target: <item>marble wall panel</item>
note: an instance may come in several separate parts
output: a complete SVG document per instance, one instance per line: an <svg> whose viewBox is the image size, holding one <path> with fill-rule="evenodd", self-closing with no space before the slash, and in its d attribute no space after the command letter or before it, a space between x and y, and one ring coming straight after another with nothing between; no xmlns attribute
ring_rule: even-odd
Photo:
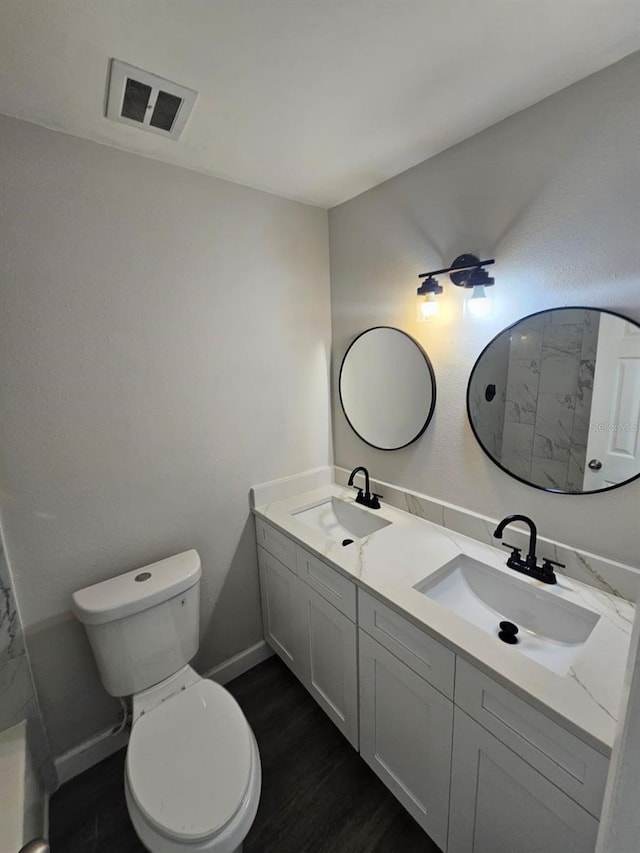
<svg viewBox="0 0 640 853"><path fill-rule="evenodd" d="M509 340L507 335L493 344L477 365L473 384L470 390L468 402L471 419L478 433L482 438L483 445L494 458L499 458L503 439L503 430L507 390L507 379L509 360ZM490 384L495 386L495 397L489 402L485 397L485 389Z"/></svg>
<svg viewBox="0 0 640 853"><path fill-rule="evenodd" d="M6 560L4 556L4 552L0 545L0 666L10 659L16 658L24 653L24 645L23 636Z"/></svg>
<svg viewBox="0 0 640 853"><path fill-rule="evenodd" d="M0 732L26 719L29 745L34 763L38 770L45 788L50 791L55 789L57 782L49 745L35 689L28 655L24 641L23 631L15 598L9 568L4 549L0 539Z"/></svg>
<svg viewBox="0 0 640 853"><path fill-rule="evenodd" d="M572 432L573 427L575 403L575 397L571 395L546 393L538 394L533 449L533 456L569 463Z"/></svg>
<svg viewBox="0 0 640 853"><path fill-rule="evenodd" d="M562 462L552 459L534 456L531 464L530 481L544 488L566 491L569 471L569 462Z"/></svg>
<svg viewBox="0 0 640 853"><path fill-rule="evenodd" d="M500 457L504 466L523 478L542 487L581 492L586 456L599 321L597 313L584 309L573 309L536 316L510 336L509 362L503 445ZM513 423L534 425L534 430L528 460L524 440L527 432L508 426Z"/></svg>
<svg viewBox="0 0 640 853"><path fill-rule="evenodd" d="M581 355L581 360L591 360L595 361L597 350L600 320L600 316L598 312L594 311L584 311L584 328Z"/></svg>
<svg viewBox="0 0 640 853"><path fill-rule="evenodd" d="M536 408L540 375L540 359L510 359L508 372L505 414L505 421L511 421L531 424L535 423Z"/></svg>
<svg viewBox="0 0 640 853"><path fill-rule="evenodd" d="M534 433L534 428L532 424L513 422L505 422L504 426L501 459L502 464L509 472L528 480L531 467L531 456Z"/></svg>

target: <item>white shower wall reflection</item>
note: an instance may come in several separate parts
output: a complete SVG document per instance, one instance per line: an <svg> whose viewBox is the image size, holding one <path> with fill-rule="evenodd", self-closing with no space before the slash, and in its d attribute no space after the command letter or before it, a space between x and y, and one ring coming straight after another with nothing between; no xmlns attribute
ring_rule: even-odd
<svg viewBox="0 0 640 853"><path fill-rule="evenodd" d="M482 353L471 375L468 392L469 417L478 441L491 458L511 474L536 487L571 493L600 490L620 484L640 475L640 326L617 315L586 308L563 308L528 316L496 337Z"/></svg>

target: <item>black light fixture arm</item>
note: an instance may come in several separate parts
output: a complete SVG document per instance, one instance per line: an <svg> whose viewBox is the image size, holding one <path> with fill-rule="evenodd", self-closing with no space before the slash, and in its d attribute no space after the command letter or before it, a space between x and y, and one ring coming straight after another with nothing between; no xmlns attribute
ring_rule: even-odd
<svg viewBox="0 0 640 853"><path fill-rule="evenodd" d="M495 263L495 259L488 259L483 261L473 254L462 254L456 258L449 267L419 274L419 279L425 279L417 293L424 292L442 292L441 288L437 291L432 286L437 284L432 277L449 273L452 284L460 287L471 288L478 285L491 286L495 281L487 275L483 268Z"/></svg>

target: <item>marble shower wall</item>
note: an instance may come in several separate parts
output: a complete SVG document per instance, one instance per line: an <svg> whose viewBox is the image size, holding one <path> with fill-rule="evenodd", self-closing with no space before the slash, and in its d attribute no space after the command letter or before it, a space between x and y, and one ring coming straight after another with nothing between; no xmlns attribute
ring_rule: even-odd
<svg viewBox="0 0 640 853"><path fill-rule="evenodd" d="M42 717L35 690L28 656L8 565L3 545L0 538L0 732L26 719L29 745L33 760L40 773L44 787L50 791L55 789L57 781Z"/></svg>
<svg viewBox="0 0 640 853"><path fill-rule="evenodd" d="M598 312L576 308L571 311L551 312L532 317L526 324L519 324L516 332L511 336L501 459L506 468L524 479L540 486L570 491L581 491L585 466L599 321Z"/></svg>
<svg viewBox="0 0 640 853"><path fill-rule="evenodd" d="M476 363L473 383L471 384L468 403L470 418L478 435L482 436L482 444L493 458L500 460L505 418L506 395L510 345L509 338L505 335L497 338ZM495 386L495 395L491 401L485 397L485 389L491 385Z"/></svg>

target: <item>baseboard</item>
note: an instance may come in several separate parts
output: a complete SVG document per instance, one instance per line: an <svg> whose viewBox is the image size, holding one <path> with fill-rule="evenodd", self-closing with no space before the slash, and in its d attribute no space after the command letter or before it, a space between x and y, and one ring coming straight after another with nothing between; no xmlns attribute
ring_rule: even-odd
<svg viewBox="0 0 640 853"><path fill-rule="evenodd" d="M54 761L59 783L61 785L103 760L127 745L128 741L128 728L116 735L111 735L112 727L75 747L58 757Z"/></svg>
<svg viewBox="0 0 640 853"><path fill-rule="evenodd" d="M116 735L111 734L112 729L108 729L68 751L54 760L60 786L127 745L128 739L128 729ZM202 675L221 684L225 684L272 656L273 652L263 639L257 643L216 666Z"/></svg>
<svg viewBox="0 0 640 853"><path fill-rule="evenodd" d="M274 654L272 650L263 639L255 644L214 667L209 671L202 673L204 678L208 678L220 684L225 684L246 672L270 657Z"/></svg>

